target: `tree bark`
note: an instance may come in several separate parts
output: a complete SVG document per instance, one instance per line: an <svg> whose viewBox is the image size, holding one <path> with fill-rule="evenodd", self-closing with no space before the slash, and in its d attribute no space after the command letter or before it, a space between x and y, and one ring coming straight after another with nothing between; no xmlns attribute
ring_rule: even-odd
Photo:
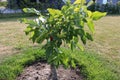
<svg viewBox="0 0 120 80"><path fill-rule="evenodd" d="M52 64L50 65L51 71L51 75L50 75L48 80L52 80L50 79L54 80L58 80L56 69L56 67Z"/></svg>

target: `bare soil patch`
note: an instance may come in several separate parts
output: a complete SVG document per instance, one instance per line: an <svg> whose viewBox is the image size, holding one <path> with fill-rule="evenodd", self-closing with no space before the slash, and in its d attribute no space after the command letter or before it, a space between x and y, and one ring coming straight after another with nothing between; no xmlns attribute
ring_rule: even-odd
<svg viewBox="0 0 120 80"><path fill-rule="evenodd" d="M16 80L53 80L53 76L52 75L51 76L52 72L50 65L49 65L46 63L39 63L41 62L37 63L28 67L25 68L23 72ZM80 75L80 70L78 69L64 69L62 66L60 67L56 70L58 80L83 80L84 79L83 76Z"/></svg>

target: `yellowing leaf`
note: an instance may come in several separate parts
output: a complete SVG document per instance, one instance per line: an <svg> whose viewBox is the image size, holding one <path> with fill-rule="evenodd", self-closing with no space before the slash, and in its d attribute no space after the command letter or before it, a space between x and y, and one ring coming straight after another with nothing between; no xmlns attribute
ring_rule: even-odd
<svg viewBox="0 0 120 80"><path fill-rule="evenodd" d="M104 12L94 11L96 12L93 12L92 16L93 20L97 20L103 17L108 13Z"/></svg>
<svg viewBox="0 0 120 80"><path fill-rule="evenodd" d="M79 8L75 8L74 10L75 12L79 12L80 9Z"/></svg>
<svg viewBox="0 0 120 80"><path fill-rule="evenodd" d="M57 15L61 15L62 14L60 10L56 9L49 8L47 9L48 11L52 16Z"/></svg>
<svg viewBox="0 0 120 80"><path fill-rule="evenodd" d="M94 24L92 20L91 19L87 19L87 24L91 32L94 33L95 29L94 31Z"/></svg>
<svg viewBox="0 0 120 80"><path fill-rule="evenodd" d="M87 11L87 12L89 19L92 15L92 12L88 10Z"/></svg>
<svg viewBox="0 0 120 80"><path fill-rule="evenodd" d="M76 4L83 4L87 1L85 0L77 0L73 3Z"/></svg>

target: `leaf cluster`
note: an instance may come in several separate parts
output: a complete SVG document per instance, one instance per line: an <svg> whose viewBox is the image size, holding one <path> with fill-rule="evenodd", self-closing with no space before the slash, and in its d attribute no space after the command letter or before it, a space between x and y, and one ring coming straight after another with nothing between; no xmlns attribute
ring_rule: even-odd
<svg viewBox="0 0 120 80"><path fill-rule="evenodd" d="M97 11L93 12L92 12L88 10L87 11L87 7L91 4L89 2L88 5L85 5L85 0L76 0L73 4L69 1L71 0L67 0L65 5L61 8L61 10L49 8L47 9L48 11L47 16L43 16L40 12L33 8L23 8L24 12L31 13L35 13L40 16L39 17L33 20L23 19L21 21L29 25L27 27L25 30L25 32L27 35L30 34L30 40L31 38L33 42L41 43L40 44L45 40L47 41L44 47L46 51L46 56L48 60L48 62L52 62L55 64L65 63L70 62L65 59L69 56L63 56L65 53L60 50L61 45L64 43L66 43L71 49L72 50L77 47L81 49L83 52L83 48L82 46L79 42L80 40L84 43L82 44L86 44L86 41L89 40L93 41L92 35L93 35L95 31L94 28L94 20L98 20L102 17L106 15L106 13L102 13ZM85 26L86 24L91 32L90 33L86 31L85 30Z"/></svg>

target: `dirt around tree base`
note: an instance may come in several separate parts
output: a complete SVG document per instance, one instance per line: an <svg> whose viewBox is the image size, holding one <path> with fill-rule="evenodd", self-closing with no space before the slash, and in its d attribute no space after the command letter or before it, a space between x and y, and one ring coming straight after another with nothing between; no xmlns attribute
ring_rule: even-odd
<svg viewBox="0 0 120 80"><path fill-rule="evenodd" d="M37 63L28 67L26 67L22 74L15 80L53 80L52 75L51 76L52 71L50 65L49 65L45 63L39 63L41 62ZM57 72L57 76L58 80L83 80L83 78L80 74L80 70L78 69L73 70L75 69L64 69L63 67L59 67L56 71Z"/></svg>

